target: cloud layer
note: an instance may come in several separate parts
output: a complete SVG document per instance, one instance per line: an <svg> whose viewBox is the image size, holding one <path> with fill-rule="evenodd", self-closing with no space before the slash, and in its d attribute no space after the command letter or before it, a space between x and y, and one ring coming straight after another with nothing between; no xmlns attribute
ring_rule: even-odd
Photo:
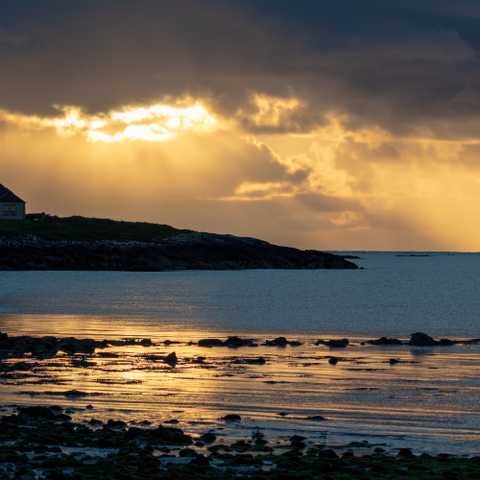
<svg viewBox="0 0 480 480"><path fill-rule="evenodd" d="M60 2L48 0L42 2L5 0L0 7L0 180L28 198L31 209L156 221L180 226L261 236L279 242L317 248L430 249L479 249L480 237L475 206L479 200L478 175L480 88L478 51L480 44L480 10L474 2L341 0L335 3L311 1L193 0L140 1L108 0Z"/></svg>

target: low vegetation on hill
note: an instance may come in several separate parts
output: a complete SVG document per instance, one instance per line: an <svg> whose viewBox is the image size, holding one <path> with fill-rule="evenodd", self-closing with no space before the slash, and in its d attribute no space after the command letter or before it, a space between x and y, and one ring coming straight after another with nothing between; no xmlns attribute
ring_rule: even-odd
<svg viewBox="0 0 480 480"><path fill-rule="evenodd" d="M56 241L60 240L81 241L103 241L107 240L120 241L130 241L155 242L186 231L177 229L170 226L150 223L118 221L107 219L88 218L79 216L61 217L46 215L28 215L24 221L0 220L0 236L19 236L32 235L47 240Z"/></svg>
<svg viewBox="0 0 480 480"><path fill-rule="evenodd" d="M0 270L70 270L141 271L202 270L276 269L357 269L356 265L340 256L313 250L303 250L275 245L253 238L180 230L170 226L78 217L61 218L45 215L30 215L23 221L0 221Z"/></svg>

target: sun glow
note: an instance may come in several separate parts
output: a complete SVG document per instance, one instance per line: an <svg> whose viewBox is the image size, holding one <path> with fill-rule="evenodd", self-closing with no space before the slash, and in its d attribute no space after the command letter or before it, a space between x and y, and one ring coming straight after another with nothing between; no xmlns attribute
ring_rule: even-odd
<svg viewBox="0 0 480 480"><path fill-rule="evenodd" d="M207 133L215 131L219 128L219 121L200 101L185 101L181 104L173 105L159 103L145 106L126 106L120 109L94 115L90 115L77 106L54 106L61 114L55 117L44 117L14 113L0 109L0 121L29 129L37 129L54 128L60 136L82 135L92 142L100 142L115 143L125 141L136 141L159 142L172 139L183 133Z"/></svg>

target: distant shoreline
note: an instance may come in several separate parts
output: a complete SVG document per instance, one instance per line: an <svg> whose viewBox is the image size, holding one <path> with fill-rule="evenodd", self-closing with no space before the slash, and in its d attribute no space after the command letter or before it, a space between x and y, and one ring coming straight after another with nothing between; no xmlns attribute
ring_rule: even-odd
<svg viewBox="0 0 480 480"><path fill-rule="evenodd" d="M137 223L79 217L62 218L43 215L29 217L22 221L0 221L0 270L31 271L116 271L153 272L187 270L297 269L358 269L357 265L342 256L313 250L304 250L274 245L264 241L252 238L175 229L169 226L144 223Z"/></svg>

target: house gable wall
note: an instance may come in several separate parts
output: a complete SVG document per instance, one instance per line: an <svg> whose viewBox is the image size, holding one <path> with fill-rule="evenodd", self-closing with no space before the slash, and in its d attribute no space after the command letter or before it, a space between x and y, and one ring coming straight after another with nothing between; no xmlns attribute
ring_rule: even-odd
<svg viewBox="0 0 480 480"><path fill-rule="evenodd" d="M16 203L11 203L5 202L0 204L0 219L4 219L21 220L25 218L25 204L20 202Z"/></svg>

